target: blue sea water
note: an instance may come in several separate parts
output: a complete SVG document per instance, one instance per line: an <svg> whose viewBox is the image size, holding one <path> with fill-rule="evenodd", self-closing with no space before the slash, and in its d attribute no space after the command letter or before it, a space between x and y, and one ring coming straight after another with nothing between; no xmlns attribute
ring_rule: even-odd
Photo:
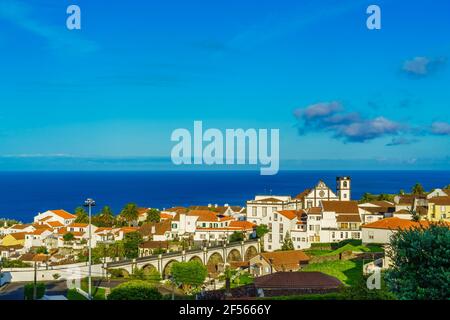
<svg viewBox="0 0 450 320"><path fill-rule="evenodd" d="M82 204L87 197L94 198L97 203L96 212L104 205L110 205L116 214L127 202L134 202L141 206L163 208L179 206L216 204L245 205L245 201L251 199L257 194L295 195L307 188L311 188L321 179L334 190L336 176L343 175L352 177L352 199L359 199L364 192L377 193L397 193L401 189L408 191L417 182L422 183L426 190L450 184L450 171L284 171L274 176L261 176L258 171L208 171L108 172L88 172L0 172L0 217L14 218L26 222L31 221L33 216L48 209L63 209L73 212L74 208Z"/></svg>

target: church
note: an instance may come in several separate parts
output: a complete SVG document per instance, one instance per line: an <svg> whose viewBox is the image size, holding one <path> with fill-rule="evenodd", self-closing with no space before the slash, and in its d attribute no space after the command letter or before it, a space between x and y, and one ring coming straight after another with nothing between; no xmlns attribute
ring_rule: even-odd
<svg viewBox="0 0 450 320"><path fill-rule="evenodd" d="M295 200L299 201L301 204L301 209L306 209L314 207L319 207L322 200L331 201L351 201L351 177L342 176L336 178L336 193L331 190L321 179L313 189L307 189L295 196Z"/></svg>

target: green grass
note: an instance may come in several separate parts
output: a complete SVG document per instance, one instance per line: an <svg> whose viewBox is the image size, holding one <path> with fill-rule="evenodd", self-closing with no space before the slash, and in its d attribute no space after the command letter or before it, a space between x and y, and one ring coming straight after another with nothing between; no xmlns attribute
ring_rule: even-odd
<svg viewBox="0 0 450 320"><path fill-rule="evenodd" d="M92 286L92 292L93 300L105 300L105 289L103 288L95 287L93 284ZM83 278L81 281L81 289L86 292L88 292L88 278Z"/></svg>
<svg viewBox="0 0 450 320"><path fill-rule="evenodd" d="M69 289L67 292L67 299L70 300L87 300L84 296L77 292L76 289Z"/></svg>
<svg viewBox="0 0 450 320"><path fill-rule="evenodd" d="M362 277L362 261L344 260L338 260L336 261L329 261L321 263L316 263L310 264L304 267L301 271L317 271L322 272L331 276L335 277L345 284L350 286L356 284Z"/></svg>
<svg viewBox="0 0 450 320"><path fill-rule="evenodd" d="M315 249L305 250L305 253L310 255L311 256L331 256L339 254L346 251L361 252L382 252L384 251L382 247L377 245L361 245L363 244L357 245L349 243L348 243L334 250L325 250Z"/></svg>
<svg viewBox="0 0 450 320"><path fill-rule="evenodd" d="M243 273L237 278L233 280L231 284L231 288L233 288L249 284L253 283L254 279L249 273Z"/></svg>

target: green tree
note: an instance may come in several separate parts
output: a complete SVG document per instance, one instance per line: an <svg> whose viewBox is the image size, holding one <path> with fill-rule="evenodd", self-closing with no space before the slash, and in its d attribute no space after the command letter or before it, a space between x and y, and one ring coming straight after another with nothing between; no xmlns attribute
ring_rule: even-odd
<svg viewBox="0 0 450 320"><path fill-rule="evenodd" d="M412 194L417 195L423 195L425 192L423 187L420 183L416 183L413 187L412 190Z"/></svg>
<svg viewBox="0 0 450 320"><path fill-rule="evenodd" d="M152 208L153 209L149 209L147 212L146 222L152 223L156 223L160 222L160 211L156 209Z"/></svg>
<svg viewBox="0 0 450 320"><path fill-rule="evenodd" d="M73 241L75 237L73 236L75 235L70 232L67 233L63 235L63 240L66 241Z"/></svg>
<svg viewBox="0 0 450 320"><path fill-rule="evenodd" d="M294 246L289 232L286 232L286 233L283 244L281 250L283 251L294 250Z"/></svg>
<svg viewBox="0 0 450 320"><path fill-rule="evenodd" d="M233 232L230 236L229 241L232 242L242 241L244 240L244 236L243 232L237 231Z"/></svg>
<svg viewBox="0 0 450 320"><path fill-rule="evenodd" d="M34 284L32 283L28 283L30 284L26 284L24 288L24 296L25 300L33 300L34 290ZM36 285L36 299L40 299L44 296L46 288L44 283L40 282L39 281Z"/></svg>
<svg viewBox="0 0 450 320"><path fill-rule="evenodd" d="M121 218L128 223L128 224L130 227L132 223L138 220L139 213L137 205L134 203L128 203L123 209L120 214Z"/></svg>
<svg viewBox="0 0 450 320"><path fill-rule="evenodd" d="M130 232L125 234L123 242L124 247L124 251L125 257L130 259L137 258L139 255L139 245L144 242L143 241L142 235L138 232Z"/></svg>
<svg viewBox="0 0 450 320"><path fill-rule="evenodd" d="M171 273L173 277L173 280L176 284L181 285L184 292L188 293L197 288L203 284L206 278L207 274L207 268L201 262L197 261L191 261L187 262L177 262L172 265L171 269Z"/></svg>
<svg viewBox="0 0 450 320"><path fill-rule="evenodd" d="M445 224L431 224L429 228L415 228L398 231L392 236L390 244L391 248L387 253L392 262L391 268L387 272L386 281L390 290L395 293L398 298L404 300L446 300L450 299L450 254L450 229Z"/></svg>
<svg viewBox="0 0 450 320"><path fill-rule="evenodd" d="M39 247L38 247L35 252L37 253L35 254L48 254L47 248L43 246Z"/></svg>
<svg viewBox="0 0 450 320"><path fill-rule="evenodd" d="M114 288L108 296L108 300L161 300L162 296L158 289L151 284L147 282L140 280L133 280L128 282L121 284Z"/></svg>
<svg viewBox="0 0 450 320"><path fill-rule="evenodd" d="M260 239L261 243L261 247L263 251L264 249L264 238L265 234L269 233L270 231L267 225L263 224L256 226L256 237Z"/></svg>
<svg viewBox="0 0 450 320"><path fill-rule="evenodd" d="M115 218L114 214L109 206L104 206L99 214L94 217L93 220L93 224L99 227L113 227L115 224Z"/></svg>
<svg viewBox="0 0 450 320"><path fill-rule="evenodd" d="M269 230L267 225L263 224L256 226L256 236L259 238L263 238L265 234L266 234L271 230Z"/></svg>
<svg viewBox="0 0 450 320"><path fill-rule="evenodd" d="M76 219L75 220L76 223L88 223L89 221L88 213L86 211L83 207L77 207L75 210Z"/></svg>
<svg viewBox="0 0 450 320"><path fill-rule="evenodd" d="M375 196L370 193L366 192L365 192L362 196L360 200L361 203L370 202L374 200L375 200Z"/></svg>

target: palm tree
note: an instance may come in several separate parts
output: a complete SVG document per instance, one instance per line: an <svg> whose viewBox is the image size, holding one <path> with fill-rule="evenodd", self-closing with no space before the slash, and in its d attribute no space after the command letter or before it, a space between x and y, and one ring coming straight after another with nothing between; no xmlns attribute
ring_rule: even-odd
<svg viewBox="0 0 450 320"><path fill-rule="evenodd" d="M101 211L98 217L98 220L102 227L111 227L113 226L115 222L115 218L113 213L110 207L108 206L104 206Z"/></svg>
<svg viewBox="0 0 450 320"><path fill-rule="evenodd" d="M80 223L88 223L89 219L88 215L86 211L83 207L78 207L75 209L75 213L76 217L75 222Z"/></svg>
<svg viewBox="0 0 450 320"><path fill-rule="evenodd" d="M134 203L128 203L123 209L120 214L120 215L128 224L130 227L133 222L138 220L138 218L139 214L137 205Z"/></svg>
<svg viewBox="0 0 450 320"><path fill-rule="evenodd" d="M417 195L423 195L425 192L423 187L420 183L416 183L413 187L412 190L412 194Z"/></svg>

